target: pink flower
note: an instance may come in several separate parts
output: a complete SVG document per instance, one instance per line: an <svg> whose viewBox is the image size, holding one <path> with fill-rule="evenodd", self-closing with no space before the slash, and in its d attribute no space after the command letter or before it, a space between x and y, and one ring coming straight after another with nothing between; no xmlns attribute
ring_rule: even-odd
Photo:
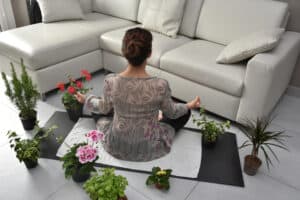
<svg viewBox="0 0 300 200"><path fill-rule="evenodd" d="M94 142L98 143L99 141L103 140L104 134L101 132L97 130L93 130L89 132L86 136Z"/></svg>
<svg viewBox="0 0 300 200"><path fill-rule="evenodd" d="M76 157L78 157L81 164L85 164L86 163L95 161L95 160L97 157L98 152L97 149L89 145L84 145L86 146L82 146L78 147L76 153Z"/></svg>

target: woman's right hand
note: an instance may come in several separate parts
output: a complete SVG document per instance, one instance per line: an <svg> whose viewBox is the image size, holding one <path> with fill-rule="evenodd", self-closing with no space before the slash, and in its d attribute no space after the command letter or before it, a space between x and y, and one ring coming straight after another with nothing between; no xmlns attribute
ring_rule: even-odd
<svg viewBox="0 0 300 200"><path fill-rule="evenodd" d="M199 96L196 96L195 99L187 103L187 107L190 109L195 109L200 107L200 105L201 101Z"/></svg>
<svg viewBox="0 0 300 200"><path fill-rule="evenodd" d="M85 95L78 92L74 95L78 102L84 104L86 97Z"/></svg>

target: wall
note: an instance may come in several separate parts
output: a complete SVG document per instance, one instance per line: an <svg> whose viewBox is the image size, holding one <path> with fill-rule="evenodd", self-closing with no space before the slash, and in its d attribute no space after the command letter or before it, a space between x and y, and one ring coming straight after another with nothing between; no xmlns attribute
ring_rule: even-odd
<svg viewBox="0 0 300 200"><path fill-rule="evenodd" d="M288 26L288 30L300 32L300 0L279 0L281 1L288 2L290 6L291 16ZM17 26L23 26L29 24L28 11L27 13L26 4L26 0L12 0L12 3L15 14L16 22ZM292 78L291 85L298 87L300 87L300 60L299 58L298 63Z"/></svg>

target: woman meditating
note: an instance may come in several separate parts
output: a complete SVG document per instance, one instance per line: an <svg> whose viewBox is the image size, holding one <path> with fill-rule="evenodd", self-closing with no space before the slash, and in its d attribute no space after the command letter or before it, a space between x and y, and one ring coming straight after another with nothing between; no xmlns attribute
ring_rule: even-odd
<svg viewBox="0 0 300 200"><path fill-rule="evenodd" d="M127 31L123 40L122 52L128 63L126 70L119 74L115 74L109 75L105 78L103 99L95 96L86 96L79 93L75 95L78 101L85 104L84 106L91 112L103 114L104 116L99 119L97 123L97 128L106 134L103 143L104 149L113 156L122 160L135 161L149 161L163 156L170 152L171 146L176 132L185 125L190 116L190 109L197 108L201 105L199 96L192 101L186 104L180 103L174 103L171 98L171 90L166 80L151 76L146 71L147 59L151 56L152 46L152 34L147 30L140 28L135 28ZM162 115L159 114L161 110Z"/></svg>

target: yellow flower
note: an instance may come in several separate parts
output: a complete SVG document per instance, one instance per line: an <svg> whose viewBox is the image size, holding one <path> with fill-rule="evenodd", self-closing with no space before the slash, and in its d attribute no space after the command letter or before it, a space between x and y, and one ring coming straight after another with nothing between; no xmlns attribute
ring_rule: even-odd
<svg viewBox="0 0 300 200"><path fill-rule="evenodd" d="M165 175L166 175L166 171L165 170L161 170L157 172L156 175L160 176Z"/></svg>

